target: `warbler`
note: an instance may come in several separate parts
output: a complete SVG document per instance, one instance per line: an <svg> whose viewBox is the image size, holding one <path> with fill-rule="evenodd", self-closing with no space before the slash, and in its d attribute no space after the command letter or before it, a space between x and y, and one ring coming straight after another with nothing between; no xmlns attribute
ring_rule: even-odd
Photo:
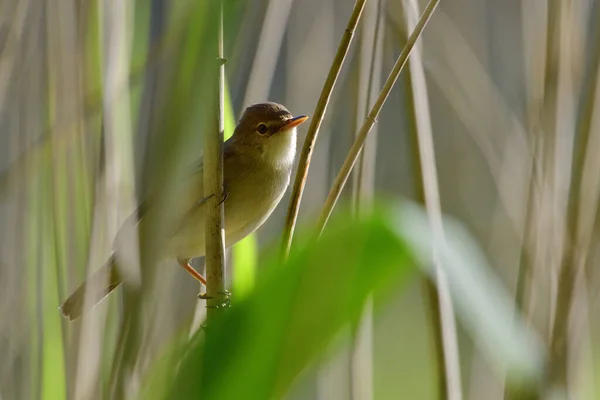
<svg viewBox="0 0 600 400"><path fill-rule="evenodd" d="M233 134L223 145L224 215L225 247L231 246L256 230L266 221L280 201L289 185L296 152L297 127L309 118L304 115L294 117L283 105L272 102L253 104L245 109ZM174 258L187 272L204 285L207 280L189 264L190 259L205 256L205 236L206 200L211 194L204 193L203 180L203 164L201 156L195 167L183 180L184 196L177 210L173 210L175 223L172 233L167 239L161 254L164 258ZM70 320L78 319L86 309L85 296L90 296L89 306L97 304L123 282L117 264L119 247L115 244L114 252L106 263L70 295L60 308L63 315ZM152 198L147 198L130 218L134 220L129 226L143 224L149 213L164 211L153 207ZM127 228L122 227L116 238Z"/></svg>

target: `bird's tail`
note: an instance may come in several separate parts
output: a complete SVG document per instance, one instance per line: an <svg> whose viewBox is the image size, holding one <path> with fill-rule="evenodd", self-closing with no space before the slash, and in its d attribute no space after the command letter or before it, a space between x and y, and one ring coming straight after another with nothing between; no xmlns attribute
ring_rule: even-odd
<svg viewBox="0 0 600 400"><path fill-rule="evenodd" d="M109 260L85 282L78 287L67 299L60 307L62 315L70 320L75 320L103 299L123 282L119 275L114 255L109 258ZM86 304L86 296L90 297Z"/></svg>

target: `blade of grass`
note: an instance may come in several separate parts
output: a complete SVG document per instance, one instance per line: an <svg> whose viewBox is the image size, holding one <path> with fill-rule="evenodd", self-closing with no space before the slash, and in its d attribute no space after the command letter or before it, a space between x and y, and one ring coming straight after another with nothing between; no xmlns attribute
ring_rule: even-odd
<svg viewBox="0 0 600 400"><path fill-rule="evenodd" d="M464 226L455 219L447 216L443 217L443 225L445 229L445 238L435 234L434 228L429 221L429 216L423 213L417 205L405 201L397 215L396 226L398 235L404 239L417 256L420 265L433 279L437 274L435 259L430 248L438 248L438 265L445 271L449 283L448 288L462 326L498 373L506 375L508 386L514 393L536 395L542 387L546 356L542 342L536 333L528 329L520 313L514 309L514 303L487 260L485 254Z"/></svg>
<svg viewBox="0 0 600 400"><path fill-rule="evenodd" d="M133 151L134 138L129 84L121 93L121 84L128 76L131 66L131 33L129 29L134 13L133 3L127 3L111 0L99 4L100 9L98 15L103 38L101 46L102 60L102 136L104 152L104 168L101 180L104 200L110 210L104 217L103 225L106 233L113 239L116 235L122 223L135 207L135 157ZM118 369L121 373L114 377L113 395L117 392L121 397L131 389L131 379L136 373L134 360L139 349L138 342L127 347L131 357L122 363L122 369ZM132 287L139 287L140 264L138 260L127 265L126 272ZM88 373L95 374L99 372L94 366L87 364ZM90 329L94 322L83 319L84 329ZM93 294L89 290L84 301L89 302ZM97 349L102 348L99 339L96 343ZM129 277L137 275L137 280ZM102 353L96 353L97 358Z"/></svg>
<svg viewBox="0 0 600 400"><path fill-rule="evenodd" d="M376 208L372 214L356 220L347 210L336 215L327 231L317 238L313 231L299 236L283 269L280 263L280 248L276 245L265 259L263 274L253 293L214 319L205 335L201 331L189 342L176 344L163 358L176 364L157 364L152 377L162 374L161 382L171 381L168 390L152 381L147 381L147 392L151 398L194 398L200 396L204 399L241 398L249 399L280 398L286 394L296 377L315 362L323 360L324 352L340 331L358 318L370 294L383 297L398 293L418 266L426 273L434 276L432 247L439 248L441 264L448 274L451 292L466 332L482 350L499 372L507 368L510 384L525 389L538 385L543 365L543 348L535 335L527 329L519 318L515 325L511 299L474 240L460 224L444 217L448 240L444 242L434 235L428 217L420 207L406 202L384 209Z"/></svg>
<svg viewBox="0 0 600 400"><path fill-rule="evenodd" d="M63 267L57 264L62 258L57 254L60 250L57 245L59 238L55 237L57 221L53 220L56 215L52 198L54 183L52 177L52 161L54 157L60 157L64 159L65 154L53 154L48 152L46 172L42 178L42 199L40 219L42 225L41 236L42 243L40 264L45 269L35 278L42 282L43 288L41 294L43 301L41 305L43 337L43 354L41 398L47 400L67 398L64 343L62 334L61 317L56 311L56 306L59 302L60 285L59 280L61 275L56 273Z"/></svg>
<svg viewBox="0 0 600 400"><path fill-rule="evenodd" d="M90 88L102 88L105 55L103 53L103 31L102 10L98 0L92 0L81 7L80 12L79 28L82 39L79 43L79 54L81 67L81 87L78 101L81 129L85 134L81 136L76 158L77 165L73 167L75 191L74 205L69 214L74 221L76 238L70 239L71 247L77 243L77 256L73 259L68 272L67 292L79 285L91 271L96 269L108 251L112 239L104 228L104 220L111 207L105 207L103 180L103 115L98 115L85 119L84 94L89 92ZM67 324L66 330L72 336L68 347L71 351L67 372L72 393L71 398L86 399L103 387L107 375L106 370L112 355L112 344L115 338L114 332L117 325L117 318L107 318L107 312L96 312L97 318L83 320L81 325ZM57 149L65 146L59 137L66 133L54 131Z"/></svg>
<svg viewBox="0 0 600 400"><path fill-rule="evenodd" d="M299 373L326 348L329 342L343 326L360 315L365 300L370 291L396 283L401 284L409 277L412 267L409 254L403 246L396 246L390 230L381 225L384 219L379 217L356 223L348 218L341 219L318 241L303 235L299 238L303 244L293 249L284 269L279 267L279 254L276 249L264 261L264 269L252 295L248 296L212 322L207 332L205 342L198 337L187 345L187 354L171 386L170 398L193 397L200 395L205 399L240 398L252 399L281 398ZM364 274L359 271L367 264L373 273ZM321 277L317 282L312 278L318 273Z"/></svg>

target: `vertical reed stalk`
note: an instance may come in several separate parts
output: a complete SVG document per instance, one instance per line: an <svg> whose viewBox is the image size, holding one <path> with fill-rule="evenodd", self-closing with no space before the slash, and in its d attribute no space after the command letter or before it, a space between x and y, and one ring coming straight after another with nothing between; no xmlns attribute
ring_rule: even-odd
<svg viewBox="0 0 600 400"><path fill-rule="evenodd" d="M282 244L282 254L283 258L287 258L291 245L301 199L308 174L309 167L313 151L321 124L324 118L325 112L335 85L351 43L357 26L366 2L366 0L357 0L334 59L326 80L318 102L312 117L299 161L293 189L284 228Z"/></svg>
<svg viewBox="0 0 600 400"><path fill-rule="evenodd" d="M217 307L225 302L225 254L223 225L224 213L222 200L224 195L223 180L223 147L225 120L224 100L225 86L225 78L223 41L223 0L215 0L219 6L215 7L218 17L218 44L216 77L218 81L217 105L215 116L216 131L205 135L204 176L204 186L205 194L214 193L215 195L208 198L207 205L206 238L207 306L207 318L210 319Z"/></svg>
<svg viewBox="0 0 600 400"><path fill-rule="evenodd" d="M563 255L559 271L559 278L556 299L556 305L551 334L549 361L549 384L571 396L573 392L570 388L568 376L569 370L569 359L572 355L569 343L569 338L577 280L585 267L590 244L593 226L596 217L598 198L598 177L600 167L596 160L599 146L597 104L599 89L600 50L595 45L582 87L584 88L580 100L576 132L574 140L570 188L567 212L567 224L564 241ZM599 32L597 25L590 29L590 37L595 41ZM592 18L600 18L600 6L595 4Z"/></svg>
<svg viewBox="0 0 600 400"><path fill-rule="evenodd" d="M318 231L322 232L341 193L370 131L374 124L384 104L400 74L416 42L440 1L438 0L430 0L423 13L416 25L414 30L409 37L406 45L402 51L383 86L375 103L361 127L353 144L336 178L323 208L317 224Z"/></svg>
<svg viewBox="0 0 600 400"><path fill-rule="evenodd" d="M378 0L376 4L370 5L364 21L359 62L358 95L355 119L357 128L365 118L381 83L382 51L382 40L383 0ZM351 388L352 398L356 400L372 400L374 395L373 379L374 375L373 356L373 301L372 297L367 300L360 319L354 327L352 332L351 375ZM353 175L353 207L356 218L361 218L362 214L368 213L375 193L375 178L377 146L377 136L375 131L365 143L365 148L361 153L358 168Z"/></svg>
<svg viewBox="0 0 600 400"><path fill-rule="evenodd" d="M442 220L439 188L432 130L427 86L419 46L409 60L410 91L413 116L413 141L416 145L417 161L415 171L420 176L415 176L415 182L419 182L417 190L420 202L425 205L432 230L436 235L443 239L445 235ZM434 256L435 280L425 278L424 285L430 309L435 350L437 361L438 375L440 382L438 393L438 399L461 399L462 395L460 367L454 312L449 293L447 278L445 273L437 262L439 257ZM418 5L416 1L410 0L405 2L405 11L408 30L412 29L416 21ZM436 253L435 247L432 251Z"/></svg>

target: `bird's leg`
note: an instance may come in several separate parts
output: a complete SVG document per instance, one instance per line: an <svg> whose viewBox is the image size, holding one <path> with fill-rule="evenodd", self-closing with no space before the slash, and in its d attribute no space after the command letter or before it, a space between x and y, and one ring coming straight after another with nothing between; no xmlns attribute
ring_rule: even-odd
<svg viewBox="0 0 600 400"><path fill-rule="evenodd" d="M182 259L178 258L177 260L180 266L184 269L193 277L198 281L205 286L206 286L206 279L189 264L189 259Z"/></svg>

